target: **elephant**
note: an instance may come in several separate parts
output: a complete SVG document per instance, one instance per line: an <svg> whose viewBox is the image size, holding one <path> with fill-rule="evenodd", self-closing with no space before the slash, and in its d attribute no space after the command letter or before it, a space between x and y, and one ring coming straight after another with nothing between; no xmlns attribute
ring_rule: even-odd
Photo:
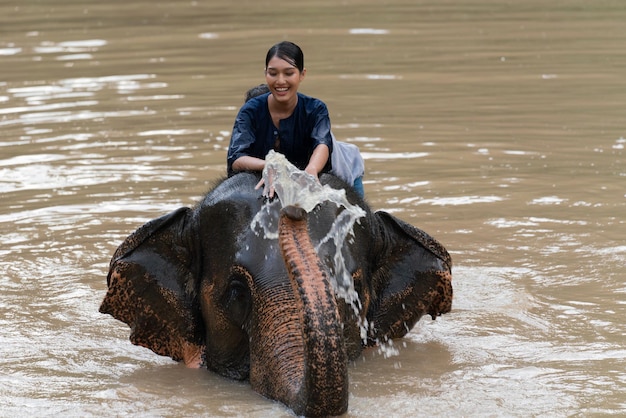
<svg viewBox="0 0 626 418"><path fill-rule="evenodd" d="M320 202L310 213L299 207L275 205L256 187L259 174L243 172L218 181L199 203L192 208L184 207L146 223L126 238L113 254L107 279L107 291L99 310L129 325L131 342L191 367L204 367L228 378L249 381L252 389L267 398L281 402L299 416L337 416L348 411L348 366L365 348L403 337L426 313L434 319L452 309L452 260L445 247L425 232L384 211L374 211L343 181L329 174L319 175L319 181L332 189L345 190L347 201L362 209L363 215L353 226L350 237L337 249L331 243L320 245L332 223L346 209L331 202ZM356 305L337 293L332 284L338 269L336 259L337 250L341 255L352 287L358 296ZM251 226L253 217L262 210L277 224L277 238L268 238Z"/></svg>

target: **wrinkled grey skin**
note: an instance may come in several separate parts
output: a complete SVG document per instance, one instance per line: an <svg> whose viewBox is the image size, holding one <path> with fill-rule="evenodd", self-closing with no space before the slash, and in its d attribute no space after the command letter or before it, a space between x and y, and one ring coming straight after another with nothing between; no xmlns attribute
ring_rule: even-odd
<svg viewBox="0 0 626 418"><path fill-rule="evenodd" d="M348 409L348 361L358 356L364 346L404 336L425 313L435 317L450 310L452 300L451 259L444 247L426 233L382 211L374 212L340 180L330 175L321 175L321 182L337 188L346 188L349 200L363 208L367 214L353 228L353 237L344 244L342 252L362 306L359 316L370 324L366 343L361 339L357 316L344 300L336 297L330 282L335 270L332 245L323 245L317 253L313 248L325 235L341 208L326 201L307 215L296 208L286 208L279 213L278 205L272 205L272 215L280 225L281 239L269 240L249 227L251 220L265 202L260 191L253 189L259 179L254 174L242 173L220 182L195 208L183 208L145 224L123 242L113 256L107 281L108 289L100 310L128 324L131 329L130 341L193 367L206 367L226 377L249 380L254 390L269 398L281 401L299 415L314 416L341 415Z"/></svg>

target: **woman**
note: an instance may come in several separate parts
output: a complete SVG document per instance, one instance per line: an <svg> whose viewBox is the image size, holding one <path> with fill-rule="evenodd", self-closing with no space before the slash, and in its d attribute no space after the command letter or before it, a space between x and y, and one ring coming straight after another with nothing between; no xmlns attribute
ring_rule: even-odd
<svg viewBox="0 0 626 418"><path fill-rule="evenodd" d="M246 102L239 111L234 125L227 158L227 168L229 177L238 171L262 171L265 166L264 158L271 149L284 154L292 164L317 178L319 173L330 171L331 167L330 156L332 152L332 138L330 130L330 121L326 105L320 100L299 93L298 88L306 73L302 51L296 44L284 41L271 47L266 56L265 79L270 91Z"/></svg>

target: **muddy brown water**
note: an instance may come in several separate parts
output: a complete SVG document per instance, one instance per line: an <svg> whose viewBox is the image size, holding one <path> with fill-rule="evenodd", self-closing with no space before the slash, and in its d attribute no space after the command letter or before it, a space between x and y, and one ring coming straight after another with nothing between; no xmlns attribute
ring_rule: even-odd
<svg viewBox="0 0 626 418"><path fill-rule="evenodd" d="M291 416L283 406L256 395L247 384L230 381L203 370L191 370L129 343L127 326L97 312L105 291L108 262L118 244L142 223L181 206L192 206L224 171L230 129L246 88L263 81L263 59L268 47L285 38L303 46L308 72L301 91L327 101L336 137L359 145L366 160L365 192L373 209L384 209L430 233L446 245L454 258L454 311L434 321L424 318L405 339L396 341L397 356L370 349L350 367L350 408L347 416L618 416L626 411L625 333L626 193L626 11L621 0L508 2L503 0L341 1L302 2L201 0L76 2L8 0L0 3L0 292L0 416Z"/></svg>

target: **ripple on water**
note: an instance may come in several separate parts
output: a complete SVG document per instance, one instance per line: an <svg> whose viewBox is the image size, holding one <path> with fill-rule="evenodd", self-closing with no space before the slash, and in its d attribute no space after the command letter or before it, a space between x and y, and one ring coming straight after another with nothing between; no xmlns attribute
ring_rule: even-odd
<svg viewBox="0 0 626 418"><path fill-rule="evenodd" d="M618 375L605 377L606 363L612 361L625 363L626 351L610 342L589 343L589 329L598 326L604 327L610 324L589 322L586 317L592 304L578 303L562 308L530 294L524 285L528 277L536 276L537 272L527 268L471 268L457 266L454 273L455 299L452 312L432 321L423 319L407 337L410 342L409 350L400 349L400 369L408 369L406 373L412 395L411 401L393 394L384 395L391 408L400 410L405 407L418 408L426 415L448 408L451 402L457 406L457 411L464 415L509 415L513 404L520 415L550 414L576 409L599 396L610 396ZM555 334L571 335L571 324L559 322L559 311L578 317L585 328L577 339L555 339ZM356 407L365 411L376 403L369 393L360 396ZM447 352L451 359L438 361L437 357ZM436 371L427 365L430 357L436 365ZM433 393L432 387L450 389ZM590 375L595 376L596 381L584 381ZM440 345L437 349L428 349L432 343Z"/></svg>

